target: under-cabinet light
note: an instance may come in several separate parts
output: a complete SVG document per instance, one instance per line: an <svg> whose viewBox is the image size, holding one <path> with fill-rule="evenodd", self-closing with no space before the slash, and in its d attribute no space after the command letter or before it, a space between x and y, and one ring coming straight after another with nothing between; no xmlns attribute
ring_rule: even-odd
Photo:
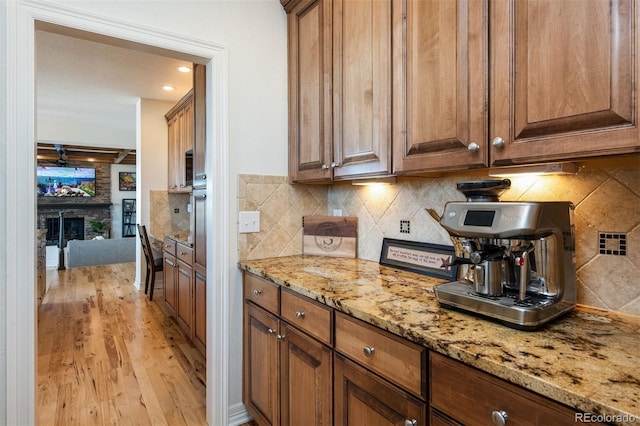
<svg viewBox="0 0 640 426"><path fill-rule="evenodd" d="M359 180L356 180L352 181L352 185L370 185L391 184L395 184L396 182L396 177L393 176L391 177L371 178Z"/></svg>
<svg viewBox="0 0 640 426"><path fill-rule="evenodd" d="M577 167L576 163L551 163L549 164L527 165L495 168L489 169L489 176L500 177L531 175L568 175L577 173Z"/></svg>

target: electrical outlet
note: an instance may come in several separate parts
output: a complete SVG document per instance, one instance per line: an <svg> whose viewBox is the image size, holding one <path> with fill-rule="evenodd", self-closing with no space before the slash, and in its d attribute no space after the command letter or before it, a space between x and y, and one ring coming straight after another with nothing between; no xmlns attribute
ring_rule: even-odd
<svg viewBox="0 0 640 426"><path fill-rule="evenodd" d="M176 214L180 213L180 209L179 208L175 208L174 211L175 215Z"/></svg>
<svg viewBox="0 0 640 426"><path fill-rule="evenodd" d="M408 220L400 220L400 231L398 232L408 234L410 233L410 221Z"/></svg>
<svg viewBox="0 0 640 426"><path fill-rule="evenodd" d="M239 233L255 233L260 232L260 211L240 211L238 217Z"/></svg>

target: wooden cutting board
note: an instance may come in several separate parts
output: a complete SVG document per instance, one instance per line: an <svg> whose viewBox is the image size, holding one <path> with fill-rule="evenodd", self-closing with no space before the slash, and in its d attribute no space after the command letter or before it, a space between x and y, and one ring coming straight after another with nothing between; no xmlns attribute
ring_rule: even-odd
<svg viewBox="0 0 640 426"><path fill-rule="evenodd" d="M335 216L303 216L303 254L308 255L318 255L336 257L348 257L355 258L357 254L357 217Z"/></svg>

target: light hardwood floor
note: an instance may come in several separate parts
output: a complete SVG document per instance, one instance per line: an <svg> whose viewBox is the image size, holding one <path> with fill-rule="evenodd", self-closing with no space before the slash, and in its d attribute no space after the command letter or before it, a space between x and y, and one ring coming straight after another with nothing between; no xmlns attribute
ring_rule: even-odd
<svg viewBox="0 0 640 426"><path fill-rule="evenodd" d="M135 264L111 265L68 269L64 271L48 270L47 277L50 287L39 309L38 326L38 352L37 413L38 425L206 425L206 416L204 359L193 345L182 336L173 320L167 317L159 306L162 301L162 290L157 289L152 303L144 293L134 289Z"/></svg>

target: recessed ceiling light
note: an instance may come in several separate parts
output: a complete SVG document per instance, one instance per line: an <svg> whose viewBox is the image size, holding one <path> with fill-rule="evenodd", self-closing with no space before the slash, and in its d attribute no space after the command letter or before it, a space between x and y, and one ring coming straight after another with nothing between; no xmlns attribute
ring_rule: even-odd
<svg viewBox="0 0 640 426"><path fill-rule="evenodd" d="M183 73L187 73L191 71L191 68L190 68L186 66L181 66L177 68L178 70L179 71Z"/></svg>
<svg viewBox="0 0 640 426"><path fill-rule="evenodd" d="M172 91L176 88L174 87L169 85L166 85L162 86L162 89L166 91Z"/></svg>

